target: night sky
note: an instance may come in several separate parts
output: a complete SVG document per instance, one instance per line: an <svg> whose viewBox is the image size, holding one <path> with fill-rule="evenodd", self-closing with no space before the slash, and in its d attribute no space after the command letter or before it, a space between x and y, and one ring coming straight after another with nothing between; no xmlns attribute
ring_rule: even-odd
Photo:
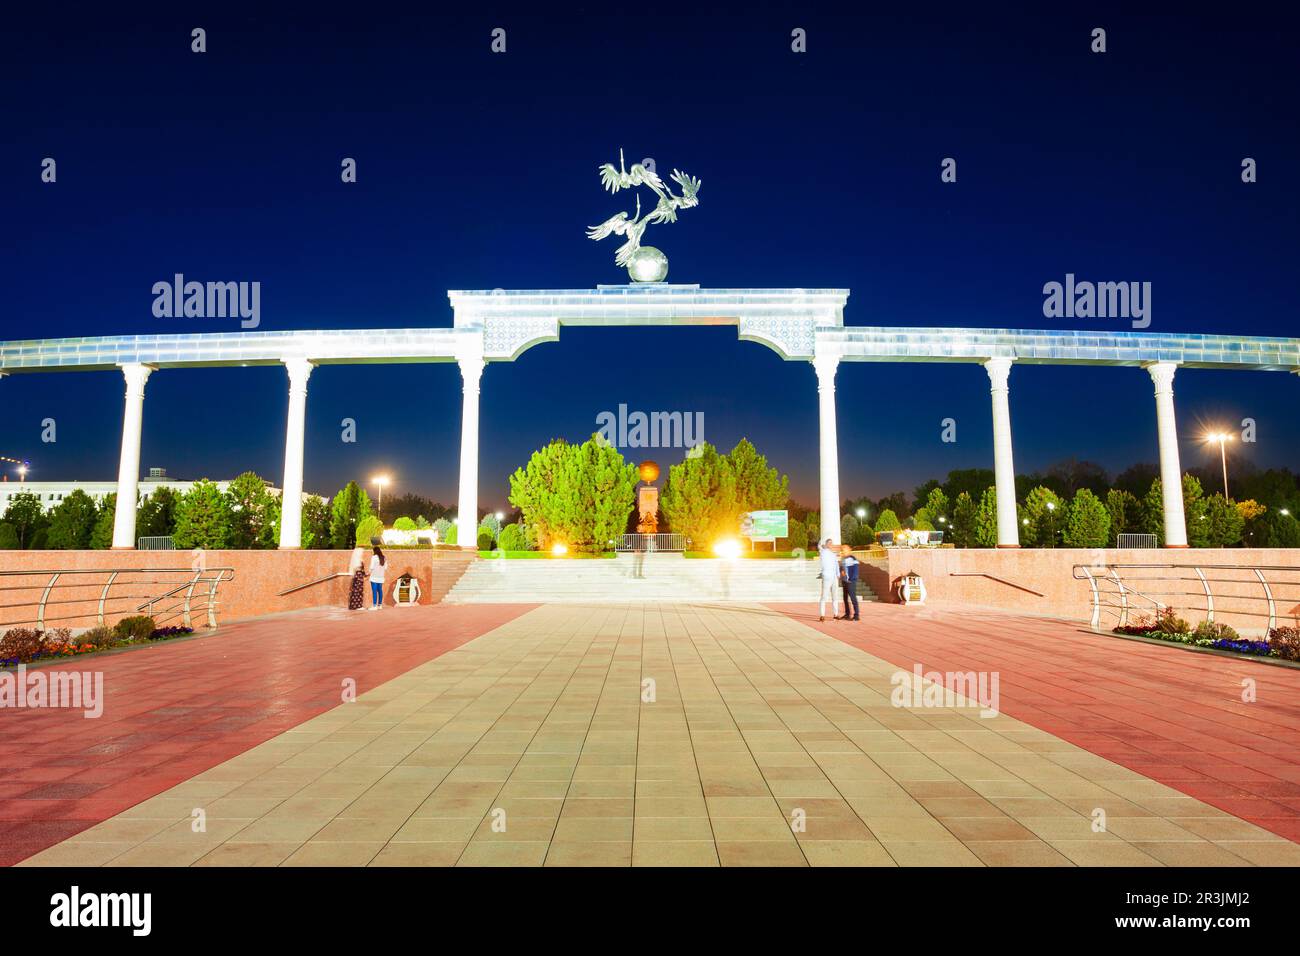
<svg viewBox="0 0 1300 956"><path fill-rule="evenodd" d="M0 339L238 330L237 319L155 319L151 286L179 271L191 279L262 282L262 330L450 326L446 289L584 288L627 280L612 262L615 240L589 242L583 231L628 205L601 191L596 167L625 153L701 177L700 205L645 236L670 257L670 281L717 287L847 287L847 324L1128 329L1126 320L1045 320L1042 285L1074 272L1080 279L1152 282L1152 330L1294 335L1300 183L1293 28L1264 13L1141 17L1126 12L962 13L809 13L806 6L745 6L712 15L681 5L600 4L570 14L501 11L391 15L380 4L324 13L134 12L125 4L92 17L58 9L7 20L1 54L3 281ZM483 374L481 507L504 506L508 474L551 437L586 438L604 409L703 411L706 439L725 449L747 436L790 478L796 500L816 505L817 417L814 371L723 329L573 330ZM455 504L461 383L455 364L320 367L309 382L306 489L331 494L347 480L390 471L396 487ZM837 376L842 496L904 491L955 468L992 467L988 379L979 366L845 363ZM181 477L227 478L249 468L280 484L288 385L281 368L157 371L147 385L142 463ZM1141 369L1015 367L1010 400L1018 472L1074 455L1116 470L1157 457L1151 380ZM18 375L0 381L0 455L32 459L32 479L109 479L116 474L123 388L119 372ZM1210 461L1201 432L1255 418L1259 443L1234 447L1260 467L1300 465L1300 379L1283 373L1182 371L1175 382L1185 467ZM1094 26L1107 28L1108 53L1088 51ZM208 53L190 53L192 27L207 29ZM942 158L957 158L958 183L940 183ZM340 183L342 158L357 159L358 183ZM40 161L57 159L58 183L40 183ZM1258 183L1241 183L1241 159L1258 160ZM358 442L340 442L341 418L357 419ZM507 29L507 53L490 53L490 31ZM790 52L792 28L807 30L807 54ZM958 442L940 442L940 421L956 418ZM57 443L40 442L45 417L58 421ZM666 468L680 453L651 453Z"/></svg>

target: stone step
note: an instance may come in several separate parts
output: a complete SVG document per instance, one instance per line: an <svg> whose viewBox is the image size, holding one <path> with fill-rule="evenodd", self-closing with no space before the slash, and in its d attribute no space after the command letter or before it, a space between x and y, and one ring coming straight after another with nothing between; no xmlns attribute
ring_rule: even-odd
<svg viewBox="0 0 1300 956"><path fill-rule="evenodd" d="M449 603L522 603L651 601L663 603L680 602L816 602L820 590L816 565L774 560L742 560L724 563L709 559L685 559L681 555L652 554L639 563L631 554L608 559L558 561L546 559L524 560L480 559L472 564L444 599ZM868 587L859 583L859 601L868 602L878 600Z"/></svg>

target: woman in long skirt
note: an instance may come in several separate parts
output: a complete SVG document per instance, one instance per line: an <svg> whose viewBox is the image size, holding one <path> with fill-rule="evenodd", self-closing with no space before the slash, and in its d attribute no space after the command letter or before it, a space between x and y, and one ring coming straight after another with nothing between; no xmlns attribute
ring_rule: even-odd
<svg viewBox="0 0 1300 956"><path fill-rule="evenodd" d="M357 547L353 552L350 567L352 574L348 602L348 610L360 610L363 605L365 586L364 549Z"/></svg>

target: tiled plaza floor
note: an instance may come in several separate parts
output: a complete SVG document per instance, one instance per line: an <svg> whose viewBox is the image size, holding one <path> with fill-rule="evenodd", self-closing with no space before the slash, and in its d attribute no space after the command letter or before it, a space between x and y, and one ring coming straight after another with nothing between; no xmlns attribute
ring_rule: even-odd
<svg viewBox="0 0 1300 956"><path fill-rule="evenodd" d="M340 704L345 679L360 694L528 610L529 606L439 607L386 610L376 613L323 609L229 625L211 636L74 659L39 670L102 671L105 709L98 719L85 719L79 710L7 709L0 712L0 865L9 865L130 807Z"/></svg>
<svg viewBox="0 0 1300 956"><path fill-rule="evenodd" d="M890 705L895 665L776 611L758 607L682 605L548 605L529 611L298 725L31 858L31 864L192 865L656 865L1061 865L1300 864L1300 846L1006 714L984 719L970 706L906 709Z"/></svg>
<svg viewBox="0 0 1300 956"><path fill-rule="evenodd" d="M1300 841L1300 670L1091 633L1078 624L976 611L943 611L879 604L863 606L863 622L817 622L816 606L780 606L780 611L907 670L920 663L925 670L998 672L1002 712L1295 841ZM1249 687L1254 700L1242 700Z"/></svg>

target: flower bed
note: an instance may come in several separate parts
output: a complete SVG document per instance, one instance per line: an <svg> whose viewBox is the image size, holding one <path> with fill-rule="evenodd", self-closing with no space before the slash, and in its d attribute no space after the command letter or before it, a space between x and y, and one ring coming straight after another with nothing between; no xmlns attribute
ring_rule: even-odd
<svg viewBox="0 0 1300 956"><path fill-rule="evenodd" d="M1242 639L1230 625L1205 621L1193 629L1170 608L1163 608L1153 617L1140 617L1133 623L1113 628L1114 633L1141 637L1259 657L1273 657L1294 662L1300 661L1300 628L1294 627L1273 628L1265 641Z"/></svg>
<svg viewBox="0 0 1300 956"><path fill-rule="evenodd" d="M74 635L66 627L42 631L28 628L10 628L0 639L0 668L98 652L116 648L156 642L192 634L193 628L179 626L157 627L153 618L145 615L125 618L112 627L97 627Z"/></svg>

